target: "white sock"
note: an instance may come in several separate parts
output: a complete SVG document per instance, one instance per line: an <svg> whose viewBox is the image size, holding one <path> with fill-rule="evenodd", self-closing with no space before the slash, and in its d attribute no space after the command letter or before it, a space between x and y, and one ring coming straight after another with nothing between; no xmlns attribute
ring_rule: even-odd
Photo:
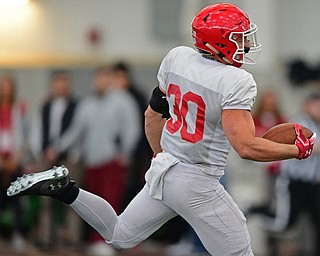
<svg viewBox="0 0 320 256"><path fill-rule="evenodd" d="M112 207L107 201L100 197L94 194L88 192L84 190L80 189L79 195L74 202L70 205L78 214L84 220L97 231L98 231L105 240L110 241L112 240L113 232L118 218L116 213Z"/></svg>

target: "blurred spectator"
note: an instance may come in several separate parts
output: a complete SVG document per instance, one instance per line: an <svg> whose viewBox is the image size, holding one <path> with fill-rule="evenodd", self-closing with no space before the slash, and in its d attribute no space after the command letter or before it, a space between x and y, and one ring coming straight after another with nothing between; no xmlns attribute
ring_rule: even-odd
<svg viewBox="0 0 320 256"><path fill-rule="evenodd" d="M256 135L260 137L269 129L274 126L281 123L285 122L286 120L282 112L280 107L278 95L275 90L268 90L263 92L257 102L256 106L253 111L253 116L255 124L256 130Z"/></svg>
<svg viewBox="0 0 320 256"><path fill-rule="evenodd" d="M138 143L137 144L133 151L127 183L126 194L124 202L124 207L128 204L137 193L141 190L145 183L144 176L150 165L150 163L153 153L145 136L144 129L141 129L140 131ZM111 68L112 72L112 84L118 88L125 91L129 92L137 102L139 109L139 121L142 128L144 127L144 113L147 107L147 101L144 96L139 90L133 80L129 64L123 62L119 62L114 64Z"/></svg>
<svg viewBox="0 0 320 256"><path fill-rule="evenodd" d="M27 110L25 102L17 100L16 95L16 83L12 74L7 73L0 76L0 214L1 221L2 223L6 211L10 210L13 214L12 226L13 224L12 243L13 249L19 252L23 251L26 245L23 236L23 220L25 211L23 198L8 198L6 194L6 189L10 183L23 173L23 162L27 152L27 146L26 142L27 134ZM0 230L4 231L6 229L2 226Z"/></svg>
<svg viewBox="0 0 320 256"><path fill-rule="evenodd" d="M71 159L73 155L68 151L61 152L54 161L47 158L46 153L53 144L55 140L62 136L70 126L74 116L77 102L71 93L72 85L71 75L65 70L57 70L52 73L50 81L50 91L40 109L40 115L33 130L32 146L34 155L40 165L38 169L48 169L55 165L68 164L69 166L74 163ZM39 245L52 247L61 244L68 245L72 244L74 245L80 242L80 237L81 233L79 227L81 226L82 220L70 209L57 201L51 201L46 198L41 198L41 210L38 216L39 219L35 236L36 241ZM80 171L72 173L81 183ZM54 211L54 215L49 213ZM77 168L70 168L74 170Z"/></svg>
<svg viewBox="0 0 320 256"><path fill-rule="evenodd" d="M73 119L74 114L77 102L76 101L71 94L71 89L72 83L70 75L67 71L59 70L52 73L51 88L51 92L48 98L44 103L41 113L42 117L41 124L42 122L42 128L41 132L42 136L41 147L45 157L46 155L46 151L53 143L56 139L62 136L69 127ZM65 161L67 156L67 151L61 152L58 156L57 161ZM49 165L56 164L49 162Z"/></svg>
<svg viewBox="0 0 320 256"><path fill-rule="evenodd" d="M141 131L138 106L130 94L124 91L115 89L112 83L111 70L104 66L97 69L94 76L94 92L80 102L76 110L75 118L70 127L62 137L57 140L54 147L47 151L47 157L52 160L56 159L58 153L64 152L74 144L81 140L82 159L84 163L84 185L88 191L93 193L107 200L119 215L122 210L125 190L125 184L127 179L129 162L139 137ZM92 229L89 236L89 242L88 253L92 255L114 255L115 251L105 243L104 239L97 232Z"/></svg>
<svg viewBox="0 0 320 256"><path fill-rule="evenodd" d="M307 212L312 222L312 228L314 228L314 242L315 250L312 255L316 256L320 255L320 203L319 199L320 195L320 143L317 139L314 149L313 154L308 161L290 160L282 161L280 165L280 173L277 178L276 183L276 208L273 210L269 208L257 210L254 213L262 217L264 229L273 232L282 232L287 230L296 225L303 214ZM305 99L302 113L297 115L290 120L289 122L298 123L310 129L320 135L320 92L311 94ZM296 241L295 246L303 250L303 245L297 241L303 240L302 236ZM310 255L303 251L296 251L294 255ZM288 255L287 251L281 256Z"/></svg>
<svg viewBox="0 0 320 256"><path fill-rule="evenodd" d="M286 122L285 116L282 112L279 99L278 94L275 90L270 89L263 92L258 100L257 104L253 111L253 119L255 124L256 132L256 136L262 137L266 131L276 125ZM267 184L267 194L270 195L266 200L267 200L266 204L271 203L272 199L272 193L274 190L274 182L279 170L279 162L274 162L270 163L262 163L263 168L267 170L268 179Z"/></svg>

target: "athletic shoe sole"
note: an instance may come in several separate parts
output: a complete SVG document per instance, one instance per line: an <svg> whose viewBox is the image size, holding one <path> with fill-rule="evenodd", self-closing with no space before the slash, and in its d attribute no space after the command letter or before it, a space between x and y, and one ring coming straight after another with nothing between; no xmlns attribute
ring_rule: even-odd
<svg viewBox="0 0 320 256"><path fill-rule="evenodd" d="M61 166L57 167L56 166L51 169L42 172L36 173L25 174L21 177L18 177L15 181L11 183L10 187L7 190L7 196L28 195L44 195L49 196L55 194L59 190L64 187L68 184L70 179L68 170L65 166ZM40 186L34 186L38 184Z"/></svg>

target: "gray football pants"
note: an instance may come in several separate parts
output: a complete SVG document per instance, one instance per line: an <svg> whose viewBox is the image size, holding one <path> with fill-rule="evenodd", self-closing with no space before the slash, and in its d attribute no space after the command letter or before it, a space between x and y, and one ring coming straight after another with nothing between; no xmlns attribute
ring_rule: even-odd
<svg viewBox="0 0 320 256"><path fill-rule="evenodd" d="M117 216L113 209L104 199L80 189L79 197L70 205L83 219L100 233L105 239L109 243L118 248L124 249L133 247L147 238L167 221L175 216L180 215L191 225L198 235L207 250L211 255L220 256L253 256L250 243L250 239L247 228L245 217L233 200L216 178L202 172L196 167L179 163L171 168L165 175L164 179L163 196L163 200L154 199L148 195L148 186L145 186L127 207L121 215Z"/></svg>

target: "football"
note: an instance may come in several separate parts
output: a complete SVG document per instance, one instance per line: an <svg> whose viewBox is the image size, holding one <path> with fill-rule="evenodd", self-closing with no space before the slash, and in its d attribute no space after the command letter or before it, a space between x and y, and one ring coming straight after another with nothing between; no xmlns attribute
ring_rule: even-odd
<svg viewBox="0 0 320 256"><path fill-rule="evenodd" d="M270 128L262 137L264 138L278 143L289 144L294 144L295 142L296 137L295 128L295 124L293 123L283 123ZM309 129L308 128L301 125L302 131L304 135L308 138L310 138L313 134L313 132Z"/></svg>

